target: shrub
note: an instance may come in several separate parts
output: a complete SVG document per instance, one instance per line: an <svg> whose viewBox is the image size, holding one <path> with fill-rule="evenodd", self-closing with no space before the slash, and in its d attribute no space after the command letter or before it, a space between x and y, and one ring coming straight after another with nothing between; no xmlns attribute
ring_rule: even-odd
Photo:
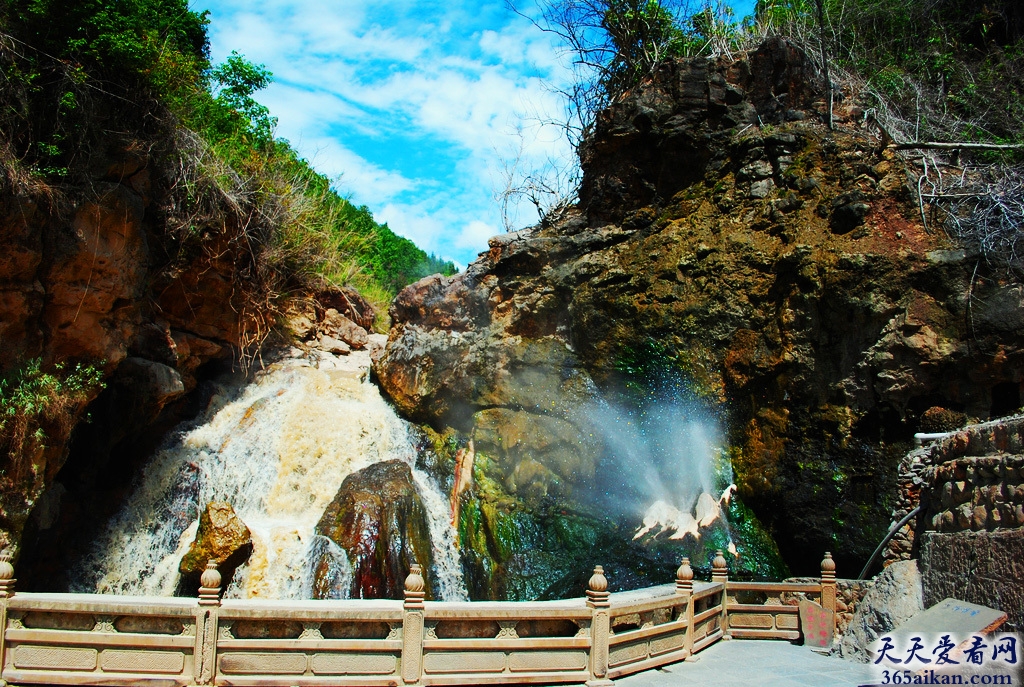
<svg viewBox="0 0 1024 687"><path fill-rule="evenodd" d="M8 379L0 379L0 448L16 466L26 458L34 455L44 448L48 439L48 428L66 436L77 417L78 412L97 390L103 387L101 369L91 365L76 364L72 367L58 362L50 372L43 372L40 359L32 359Z"/></svg>

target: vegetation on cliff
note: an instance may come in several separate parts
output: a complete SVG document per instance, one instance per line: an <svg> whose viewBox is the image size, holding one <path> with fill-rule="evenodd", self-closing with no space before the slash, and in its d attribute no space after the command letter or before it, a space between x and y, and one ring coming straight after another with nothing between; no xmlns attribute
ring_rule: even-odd
<svg viewBox="0 0 1024 687"><path fill-rule="evenodd" d="M233 54L221 65L210 64L206 14L191 11L184 0L11 0L0 4L0 245L0 455L0 546L17 545L33 505L66 466L104 466L112 453L132 454L140 436L161 432L158 420L166 405L170 423L215 361L235 358L249 366L289 313L333 309L350 315L361 326L372 327L374 304L382 327L387 302L401 287L429 273L454 271L454 264L429 256L343 196L286 142L274 136L275 119L253 96L272 79L268 70ZM88 404L94 424L76 432Z"/></svg>
<svg viewBox="0 0 1024 687"><path fill-rule="evenodd" d="M170 263L187 261L204 248L204 238L225 223L240 223L242 230L235 247L249 252L252 299L276 311L288 296L321 284L354 285L381 309L406 284L434 272L454 273L454 265L427 254L342 196L283 140L274 138L275 119L252 96L271 82L271 73L234 53L218 67L210 64L206 13L192 12L182 0L136 0L124 3L21 0L5 4L0 12L0 58L3 74L0 156L8 189L45 189L56 204L63 195L88 195L103 138L123 136L160 154L171 191L164 224Z"/></svg>
<svg viewBox="0 0 1024 687"><path fill-rule="evenodd" d="M576 83L569 93L570 107L584 133L600 110L650 78L664 61L676 58L728 56L757 46L767 35L780 35L804 48L824 76L831 79L827 89L846 89L846 97L867 98L881 110L873 114L919 139L1021 143L1024 139L1024 10L1013 0L980 3L962 0L757 0L754 16L739 21L727 3L704 0L557 0L539 5L537 25L561 38L576 67ZM845 97L836 90L832 97Z"/></svg>
<svg viewBox="0 0 1024 687"><path fill-rule="evenodd" d="M10 379L0 379L0 451L11 459L13 471L19 472L32 466L25 464L43 448L48 438L47 429L52 425L57 427L57 432L65 436L70 430L71 408L83 405L91 393L101 386L102 372L93 366L79 363L71 367L57 362L52 372L42 372L39 359L33 359Z"/></svg>
<svg viewBox="0 0 1024 687"><path fill-rule="evenodd" d="M650 82L668 59L701 57L729 59L760 44L767 36L781 36L802 49L812 63L828 109L827 122L833 126L835 108L855 103L858 117L881 131L887 143L899 145L927 162L918 184L922 214L930 204L933 221L969 250L983 255L990 264L1020 273L1024 267L1024 198L1019 191L1024 172L1024 8L1012 0L982 3L960 0L757 0L754 16L738 21L727 4L719 1L655 0L555 0L538 5L536 24L560 37L575 67L575 82L566 92L566 128L585 156L598 113ZM509 185L527 196L535 188L547 189L550 209L565 210L575 193L579 175L548 169ZM950 154L953 162L967 162L956 180L936 175L936 152Z"/></svg>

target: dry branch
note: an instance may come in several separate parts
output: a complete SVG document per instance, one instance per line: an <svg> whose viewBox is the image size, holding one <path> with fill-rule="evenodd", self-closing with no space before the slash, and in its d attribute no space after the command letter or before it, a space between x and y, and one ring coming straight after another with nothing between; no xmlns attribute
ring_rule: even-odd
<svg viewBox="0 0 1024 687"><path fill-rule="evenodd" d="M893 143L886 147L895 150L922 150L926 149L945 150L1024 150L1024 144L999 144L979 143L957 142L917 142L913 143Z"/></svg>

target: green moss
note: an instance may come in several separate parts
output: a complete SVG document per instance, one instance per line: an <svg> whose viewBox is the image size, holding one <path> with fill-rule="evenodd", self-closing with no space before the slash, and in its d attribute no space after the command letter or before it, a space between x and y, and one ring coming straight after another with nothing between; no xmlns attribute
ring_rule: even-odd
<svg viewBox="0 0 1024 687"><path fill-rule="evenodd" d="M498 562L505 562L518 552L524 549L526 543L521 524L514 511L510 512L491 502L483 502L481 507L484 515L487 528L488 540L491 544L490 548Z"/></svg>
<svg viewBox="0 0 1024 687"><path fill-rule="evenodd" d="M790 572L779 551L775 542L754 514L737 496L730 501L727 511L729 523L738 552L741 567L756 579L779 580L789 576Z"/></svg>

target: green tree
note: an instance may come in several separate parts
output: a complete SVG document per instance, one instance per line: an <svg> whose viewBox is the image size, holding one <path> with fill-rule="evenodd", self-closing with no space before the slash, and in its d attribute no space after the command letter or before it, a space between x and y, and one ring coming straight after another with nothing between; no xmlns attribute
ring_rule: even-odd
<svg viewBox="0 0 1024 687"><path fill-rule="evenodd" d="M262 65L250 62L233 50L225 62L212 70L211 74L215 87L217 105L221 105L234 117L238 118L234 128L240 128L250 134L257 145L266 146L272 142L277 119L271 116L268 108L256 101L252 96L255 92L266 88L273 81L273 74Z"/></svg>

